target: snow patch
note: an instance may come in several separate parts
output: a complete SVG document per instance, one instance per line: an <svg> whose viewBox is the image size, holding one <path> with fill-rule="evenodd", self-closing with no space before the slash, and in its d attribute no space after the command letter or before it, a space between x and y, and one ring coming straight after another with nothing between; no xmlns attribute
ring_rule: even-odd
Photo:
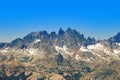
<svg viewBox="0 0 120 80"><path fill-rule="evenodd" d="M55 48L58 52L59 51L64 49L58 46L55 46Z"/></svg>
<svg viewBox="0 0 120 80"><path fill-rule="evenodd" d="M120 51L116 49L115 49L112 51L116 54L120 53Z"/></svg>
<svg viewBox="0 0 120 80"><path fill-rule="evenodd" d="M6 49L1 49L0 52L3 53L7 53L10 48L4 48Z"/></svg>
<svg viewBox="0 0 120 80"><path fill-rule="evenodd" d="M78 55L76 55L75 58L76 60L80 60L80 56Z"/></svg>
<svg viewBox="0 0 120 80"><path fill-rule="evenodd" d="M37 43L41 41L40 39L37 39L33 42L36 43Z"/></svg>
<svg viewBox="0 0 120 80"><path fill-rule="evenodd" d="M108 54L112 53L107 49L108 48L104 49L104 53Z"/></svg>
<svg viewBox="0 0 120 80"><path fill-rule="evenodd" d="M1 53L6 53L8 51L4 49L2 50L0 50Z"/></svg>
<svg viewBox="0 0 120 80"><path fill-rule="evenodd" d="M120 43L116 43L116 45L120 46Z"/></svg>
<svg viewBox="0 0 120 80"><path fill-rule="evenodd" d="M90 45L86 47L90 50L102 50L102 52L105 48L104 45L103 45L99 43L98 43L94 45Z"/></svg>
<svg viewBox="0 0 120 80"><path fill-rule="evenodd" d="M86 48L82 46L80 47L80 51L84 52L88 52L90 51Z"/></svg>
<svg viewBox="0 0 120 80"><path fill-rule="evenodd" d="M58 46L55 46L55 48L58 52L62 52L67 54L72 55L73 53L68 52L68 49L64 44L63 48Z"/></svg>
<svg viewBox="0 0 120 80"><path fill-rule="evenodd" d="M26 49L26 51L32 55L36 54L38 50L39 49L28 48L30 49Z"/></svg>

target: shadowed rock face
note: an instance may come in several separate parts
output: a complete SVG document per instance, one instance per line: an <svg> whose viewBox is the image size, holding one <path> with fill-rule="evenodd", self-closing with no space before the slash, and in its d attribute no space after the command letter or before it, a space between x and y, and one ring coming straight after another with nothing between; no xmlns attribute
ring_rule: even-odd
<svg viewBox="0 0 120 80"><path fill-rule="evenodd" d="M120 43L120 33L118 33L118 34L110 38L109 37L109 42L112 42L110 43L115 42Z"/></svg>
<svg viewBox="0 0 120 80"><path fill-rule="evenodd" d="M51 32L51 34L49 34L49 35L50 40L53 44L55 41L58 37L58 36L55 32Z"/></svg>
<svg viewBox="0 0 120 80"><path fill-rule="evenodd" d="M109 38L108 40L110 44L110 47L114 49L118 48L118 45L115 43L120 43L120 32L118 33L114 36Z"/></svg>
<svg viewBox="0 0 120 80"><path fill-rule="evenodd" d="M63 60L63 56L59 53L56 57L57 64L60 65L62 64Z"/></svg>
<svg viewBox="0 0 120 80"><path fill-rule="evenodd" d="M24 43L24 41L20 38L18 38L14 40L10 43L11 48L12 47L19 47L20 48Z"/></svg>
<svg viewBox="0 0 120 80"><path fill-rule="evenodd" d="M0 43L0 48L4 48L9 46L9 43Z"/></svg>
<svg viewBox="0 0 120 80"><path fill-rule="evenodd" d="M48 40L49 36L49 34L45 31L41 31L39 32L33 32L29 34L23 38L24 42L29 43L33 42L35 39L41 39L44 43L44 41Z"/></svg>

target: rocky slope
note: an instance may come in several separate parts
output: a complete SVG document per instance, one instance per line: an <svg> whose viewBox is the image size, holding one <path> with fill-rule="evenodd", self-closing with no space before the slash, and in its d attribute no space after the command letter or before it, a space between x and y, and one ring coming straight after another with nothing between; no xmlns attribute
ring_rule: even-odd
<svg viewBox="0 0 120 80"><path fill-rule="evenodd" d="M120 80L120 62L120 33L119 33L115 36L112 37L107 40L100 40L98 41L91 37L85 38L83 34L81 34L77 31L70 28L69 28L65 31L61 29L57 32L59 33L57 35L56 32L51 32L49 35L46 31L34 32L33 32L27 35L23 38L18 38L9 43L0 43L0 80Z"/></svg>

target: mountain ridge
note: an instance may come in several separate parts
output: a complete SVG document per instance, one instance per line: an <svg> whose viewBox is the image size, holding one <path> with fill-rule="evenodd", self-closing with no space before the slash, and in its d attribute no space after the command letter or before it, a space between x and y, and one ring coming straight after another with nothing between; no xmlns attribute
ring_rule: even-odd
<svg viewBox="0 0 120 80"><path fill-rule="evenodd" d="M111 37L107 40L97 40L94 38L89 37L85 38L84 35L85 34L80 34L79 32L74 29L69 28L65 31L60 28L58 32L59 33L53 32L49 33L46 31L44 31L32 32L28 34L22 38L17 38L11 42L9 43L0 43L1 52L4 52L6 48L15 49L19 49L24 50L24 51L33 55L34 54L39 53L39 51L43 51L44 55L43 53L44 56L49 56L49 54L52 54L61 53L64 57L69 55L77 60L88 61L86 62L93 61L107 61L111 60L108 58L118 59L120 56L120 43L119 45L120 39L120 33L119 33L115 36ZM109 57L104 57L107 56ZM104 53L106 54L103 54Z"/></svg>
<svg viewBox="0 0 120 80"><path fill-rule="evenodd" d="M119 75L120 69L120 42L120 33L112 37L111 37L107 40L97 40L94 38L89 37L87 38L84 37L84 34L81 34L77 31L70 28L68 28L65 32L61 27L57 34L54 30L53 32L49 33L46 31L32 32L22 38L17 38L9 43L0 43L0 80L11 79L16 79L25 80L23 79L32 80L60 80L118 80L120 79Z"/></svg>
<svg viewBox="0 0 120 80"><path fill-rule="evenodd" d="M23 38L17 38L10 42L9 43L4 42L4 43L0 43L1 47L4 46L5 44L8 44L12 46L16 44L14 44L15 41L17 43L17 41L20 41L20 40L23 41L25 43L27 42L27 43L30 43L36 39L44 37L43 38L51 38L52 39L52 38L56 38L56 37L62 38L64 36L64 33L65 35L69 35L73 37L73 33L74 35L78 35L78 37L82 39L83 38L84 40L88 40L88 44L90 40L94 39L94 41L92 43L94 43L95 42L95 38L91 38L91 37L86 38L84 37L84 34L81 34L77 31L76 30L73 30L71 28L68 28L66 31L62 30L62 28L61 27L57 34L57 33L53 31L53 32L50 33L51 34L47 33L47 31L38 31L38 32L32 32L23 37ZM13 44L13 45L10 44ZM51 37L53 37L51 38ZM66 34L65 34L66 33ZM71 34L72 33L72 34ZM71 34L71 35L70 34ZM51 40L52 41L52 40Z"/></svg>
<svg viewBox="0 0 120 80"><path fill-rule="evenodd" d="M1 49L4 48L8 47L13 48L13 47L22 48L26 48L30 46L28 45L37 39L40 39L42 43L50 42L59 46L59 47L63 47L65 44L67 47L71 47L72 48L78 46L83 46L87 47L89 45L95 44L99 42L103 42L107 41L111 44L110 45L112 49L115 45L116 47L116 43L120 43L120 33L116 33L118 34L114 36L109 38L110 39L102 40L96 40L93 36L92 38L90 37L85 38L84 35L85 34L80 34L79 32L74 29L71 29L69 26L68 29L66 31L62 30L62 28L59 29L58 33L54 32L54 31L50 33L49 33L46 31L44 31L32 32L28 34L22 38L17 38L12 41L8 43L0 43L0 47Z"/></svg>

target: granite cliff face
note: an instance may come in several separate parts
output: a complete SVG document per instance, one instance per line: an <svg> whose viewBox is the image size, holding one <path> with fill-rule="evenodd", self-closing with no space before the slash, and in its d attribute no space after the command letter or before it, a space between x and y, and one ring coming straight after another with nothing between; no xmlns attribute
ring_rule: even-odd
<svg viewBox="0 0 120 80"><path fill-rule="evenodd" d="M29 34L22 38L18 38L14 40L9 43L0 43L0 80L4 80L6 79L13 80L17 79L18 80L22 79L23 80L34 80L32 79L39 80L120 80L120 66L120 62L119 64L120 58L120 33L119 33L115 36L112 37L107 40L100 40L98 41L94 38L89 37L87 38L84 37L84 34L81 34L77 31L70 28L68 28L65 32L61 27L57 34L56 32L47 33L47 31L33 32Z"/></svg>

